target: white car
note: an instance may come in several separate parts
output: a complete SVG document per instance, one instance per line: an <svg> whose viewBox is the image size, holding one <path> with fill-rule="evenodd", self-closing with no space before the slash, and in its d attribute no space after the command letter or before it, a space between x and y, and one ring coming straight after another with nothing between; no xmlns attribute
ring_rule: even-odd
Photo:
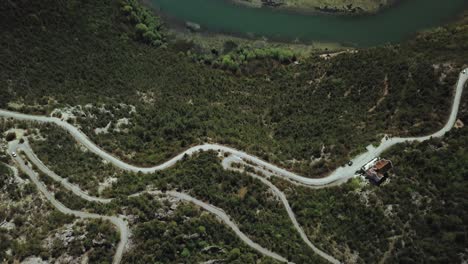
<svg viewBox="0 0 468 264"><path fill-rule="evenodd" d="M462 71L463 74L467 74L467 69L466 69Z"/></svg>
<svg viewBox="0 0 468 264"><path fill-rule="evenodd" d="M16 152L12 152L11 154L13 157L17 157L17 153Z"/></svg>

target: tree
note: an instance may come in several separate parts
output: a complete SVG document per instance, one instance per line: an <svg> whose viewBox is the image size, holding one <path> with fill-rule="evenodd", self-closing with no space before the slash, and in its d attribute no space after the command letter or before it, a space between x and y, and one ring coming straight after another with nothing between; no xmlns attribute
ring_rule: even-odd
<svg viewBox="0 0 468 264"><path fill-rule="evenodd" d="M206 228L203 226L199 226L198 228L199 232L204 233L206 232Z"/></svg>
<svg viewBox="0 0 468 264"><path fill-rule="evenodd" d="M121 8L122 12L124 12L126 14L130 14L133 10L133 9L130 5L126 5Z"/></svg>
<svg viewBox="0 0 468 264"><path fill-rule="evenodd" d="M141 35L145 34L148 30L148 29L147 25L146 25L142 23L137 23L139 24L136 24L135 28L137 33Z"/></svg>
<svg viewBox="0 0 468 264"><path fill-rule="evenodd" d="M188 248L184 248L181 254L182 257L186 258L190 256L190 252Z"/></svg>
<svg viewBox="0 0 468 264"><path fill-rule="evenodd" d="M16 134L13 132L11 132L6 135L6 140L8 141L12 141L16 139Z"/></svg>
<svg viewBox="0 0 468 264"><path fill-rule="evenodd" d="M233 248L230 252L229 260L230 258L230 260L234 260L238 258L239 258L239 257L241 253L240 249L238 248Z"/></svg>

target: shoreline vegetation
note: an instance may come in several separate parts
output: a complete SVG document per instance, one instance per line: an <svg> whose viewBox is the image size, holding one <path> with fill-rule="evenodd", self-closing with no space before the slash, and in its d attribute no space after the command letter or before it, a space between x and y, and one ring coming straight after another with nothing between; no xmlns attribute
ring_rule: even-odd
<svg viewBox="0 0 468 264"><path fill-rule="evenodd" d="M141 0L140 5L153 15L159 18L163 29L171 41L179 41L190 42L197 46L203 50L222 49L224 42L235 42L241 47L253 46L282 48L291 50L302 57L314 53L320 54L339 51L347 49L356 49L352 46L345 43L320 41L303 41L298 39L293 41L278 39L271 39L264 36L256 36L240 33L235 33L211 30L205 28L196 23L179 19L169 16L156 8L151 4L150 0ZM127 0L123 0L122 3Z"/></svg>
<svg viewBox="0 0 468 264"><path fill-rule="evenodd" d="M152 5L150 0L143 0L139 1L129 0L123 0L119 2L123 6L131 3L135 5L139 2L139 8L145 9L154 16L157 17L160 24L159 30L164 30L168 38L174 41L180 41L192 43L203 50L222 49L225 42L233 42L237 43L239 47L245 48L249 46L260 47L271 47L285 49L293 51L298 57L307 57L311 54L319 54L342 51L356 48L345 43L320 41L302 41L298 39L293 41L277 39L270 39L264 36L252 36L239 33L231 33L219 31L209 30L202 27L198 24L190 21L186 21L169 16ZM220 0L230 2L235 4L246 5L241 3L244 0Z"/></svg>
<svg viewBox="0 0 468 264"><path fill-rule="evenodd" d="M150 3L146 0L139 2L135 0L120 0L120 10L125 22L136 28L129 30L134 31L133 38L138 41L158 47L172 45L183 52L195 62L235 72L242 66L253 60L271 59L283 64L298 63L298 61L313 55L324 55L338 52L355 51L353 49L338 43L326 42L318 42L302 43L298 41L294 43L275 41L264 38L241 36L200 30L199 25L195 23L185 22L167 17L162 13L152 7ZM149 25L145 20L152 21Z"/></svg>
<svg viewBox="0 0 468 264"><path fill-rule="evenodd" d="M211 1L197 0L196 5L181 0L170 3L166 1L142 0L141 3L164 22L167 32L181 38L194 39L201 45L212 45L214 38L233 38L248 42L264 41L276 45L283 45L292 49L301 50L301 46L311 46L319 52L344 48L363 48L386 45L392 43L396 44L410 40L422 31L440 26L446 23L454 22L463 12L446 13L440 4L427 4L434 15L433 23L423 20L415 24L424 23L430 23L425 27L408 27L408 25L399 23L395 28L412 28L394 33L393 29L382 25L389 25L401 20L399 16L408 18L412 16L420 17L419 8L420 3L415 0L390 0L375 12L345 13L290 10L286 8L250 8L235 1L245 2L250 0L227 0ZM198 9L197 7L205 3L216 15L204 14L204 8ZM194 9L192 16L176 11L184 8ZM218 21L220 13L227 17L226 21L239 21L234 24ZM333 21L331 28L322 30L320 25L329 21ZM367 37L362 36L361 31L355 29L369 30ZM264 23L252 23L251 19L255 21L260 18ZM360 0L364 1L383 1L377 0ZM355 0L356 5L361 1ZM454 9L450 5L447 9ZM256 1L267 1L265 0L252 0ZM440 12L433 10L437 10L441 8ZM339 32L338 35L332 32ZM387 23L382 23L387 19ZM375 25L370 27L365 25ZM463 7L459 6L458 10Z"/></svg>
<svg viewBox="0 0 468 264"><path fill-rule="evenodd" d="M268 8L274 10L307 15L320 14L353 16L368 15L373 15L385 11L386 9L394 7L403 1L409 1L407 0L362 0L357 4L350 3L350 0L223 0L231 3L253 8Z"/></svg>

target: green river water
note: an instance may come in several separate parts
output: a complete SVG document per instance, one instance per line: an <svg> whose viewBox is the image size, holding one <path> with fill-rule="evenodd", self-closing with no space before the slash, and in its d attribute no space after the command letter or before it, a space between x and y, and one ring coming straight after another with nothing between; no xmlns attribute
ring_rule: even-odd
<svg viewBox="0 0 468 264"><path fill-rule="evenodd" d="M341 43L350 46L364 47L399 42L410 37L419 31L438 26L452 19L467 6L467 0L406 0L395 6L373 15L351 16L340 16L320 14L312 14L308 15L267 9L250 8L233 4L223 0L150 0L153 6L162 13L170 18L182 21L188 21L200 24L203 30L248 36L263 37L280 40L308 42L312 41Z"/></svg>

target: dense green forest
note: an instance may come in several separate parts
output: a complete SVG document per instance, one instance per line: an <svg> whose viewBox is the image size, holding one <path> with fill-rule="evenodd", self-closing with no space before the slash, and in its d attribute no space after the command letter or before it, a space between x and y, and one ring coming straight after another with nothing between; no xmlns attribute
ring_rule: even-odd
<svg viewBox="0 0 468 264"><path fill-rule="evenodd" d="M130 220L132 232L136 235L135 247L125 254L124 263L145 263L157 261L176 263L181 261L194 262L216 258L228 260L233 263L276 263L276 262L257 253L242 242L226 227L212 216L189 204L185 204L174 209L174 201L166 198L159 198L149 195L143 195L135 197L128 197L117 190L117 198L110 203L105 205L89 202L78 198L45 175L41 175L41 179L55 195L56 199L72 209L110 215L127 215ZM127 176L135 179L135 175ZM126 181L122 180L124 186Z"/></svg>
<svg viewBox="0 0 468 264"><path fill-rule="evenodd" d="M171 169L151 175L143 175L139 177L123 177L110 191L116 194L139 191L149 184L163 190L182 190L201 200L223 209L239 226L242 231L254 241L296 263L321 263L323 260L313 253L311 249L303 242L294 228L282 205L266 186L259 181L247 175L224 170L221 166L219 159L215 152L203 152L180 163Z"/></svg>
<svg viewBox="0 0 468 264"><path fill-rule="evenodd" d="M467 258L459 254L466 249L467 237L468 201L465 194L468 189L468 129L466 126L450 132L446 137L417 144L400 144L383 155L391 159L396 166L388 183L379 188L371 185L362 185L354 181L340 187L315 190L299 187L291 187L285 182L278 181L277 185L284 189L300 223L305 227L307 233L315 242L324 246L328 251L349 261L353 252L358 252L360 263L418 263L424 262L439 263L458 263ZM468 124L468 94L465 93L459 117L462 122Z"/></svg>
<svg viewBox="0 0 468 264"><path fill-rule="evenodd" d="M88 135L105 149L135 163L152 164L162 161L190 145L209 141L232 145L255 154L265 159L312 177L317 177L342 164L368 144L381 138L383 133L403 135L426 134L442 126L447 114L453 86L463 58L467 57L468 29L462 24L454 24L420 36L407 43L361 50L354 54L343 54L331 60L324 60L314 55L300 59L300 65L275 63L268 59L255 59L242 67L248 70L234 73L195 63L186 54L186 46L170 42L160 48L135 40L135 28L122 13L120 4L113 0L85 1L70 0L65 3L47 0L28 3L5 1L0 4L2 29L0 63L2 70L0 74L0 107L35 113L46 113L57 107L93 104L94 108L118 109L122 103L136 107L136 112L130 115L126 131L111 130L108 134L95 134L94 129L118 121L113 113L90 116L78 116L76 121Z"/></svg>
<svg viewBox="0 0 468 264"><path fill-rule="evenodd" d="M0 1L0 107L18 111L67 117L103 148L132 163L147 165L161 162L190 146L204 142L215 142L234 146L272 162L310 177L323 176L384 135L423 135L439 129L445 123L458 73L468 57L468 14L449 25L422 33L405 43L360 50L325 60L315 54L298 58L282 50L245 50L230 43L208 58L198 53L193 43L171 40L164 30L160 20L134 0L58 0L26 1ZM109 205L92 204L79 199L43 174L41 178L60 201L71 208L109 214L122 214L134 217L130 221L134 243L124 257L126 263L148 263L152 262L189 263L220 259L233 263L275 263L245 245L228 229L213 217L194 206L144 195L128 198L130 194L145 190L149 185L162 190L179 189L225 210L248 236L260 244L298 263L319 263L323 260L314 254L300 238L283 208L263 184L245 174L223 170L216 152L205 152L186 159L169 170L147 175L135 175L119 171L82 149L64 131L52 126L2 121L0 127L2 133L11 127L36 128L45 141L35 140L32 144L39 157L56 172L93 194L118 198ZM467 126L454 130L445 137L418 144L402 144L383 154L396 165L389 182L379 188L354 180L341 186L322 189L303 188L275 179L274 183L285 192L299 221L314 244L344 262L373 263L455 263L468 261L463 254L467 243L467 215L468 130ZM118 234L107 223L96 221L79 222L56 211L40 197L32 184L17 185L6 168L0 164L0 222L13 222L16 227L13 231L0 228L0 260L11 263L33 255L52 260L64 253L77 258L87 252L91 262L110 263ZM56 242L50 251L40 243L66 225L73 225L73 234L87 236L65 247ZM112 188L99 190L98 183L110 177L118 178ZM466 93L459 119L468 125L468 104ZM91 240L96 237L105 237L106 243L96 246ZM7 156L0 152L0 161L8 162Z"/></svg>
<svg viewBox="0 0 468 264"><path fill-rule="evenodd" d="M134 235L132 248L125 253L123 263L152 263L156 262L167 263L193 263L218 259L228 260L233 263L276 263L275 261L263 256L246 245L235 236L233 232L221 223L213 216L190 204L182 203L163 197L156 197L152 195L144 194L139 196L129 197L125 195L115 195L119 197L108 204L93 203L77 197L46 176L41 174L41 179L47 186L49 190L55 194L55 198L71 209L109 215L125 215L130 223L131 231Z"/></svg>
<svg viewBox="0 0 468 264"><path fill-rule="evenodd" d="M274 180L275 184L284 190L299 221L313 242L339 259L346 261L356 260L361 263L377 262L392 263L416 263L421 259L431 260L437 263L453 263L458 259L457 252L462 252L466 237L466 202L463 193L466 189L466 171L468 128L456 129L442 140L436 139L420 144L404 144L396 147L383 156L392 159L396 167L388 183L379 188L361 183L357 180L341 186L322 189L312 189L294 186L280 180ZM302 243L296 236L282 206L277 202L262 184L246 175L222 170L215 152L205 152L183 161L171 169L151 175L138 175L123 174L115 185L105 192L106 196L121 197L144 190L148 184L161 190L176 189L186 191L196 197L226 210L248 235L258 242L286 255L302 247ZM145 212L155 211L148 206L143 212L133 211L135 204L124 199L117 204L131 210L133 214L145 218ZM468 123L468 97L464 96L459 117L462 122ZM314 259L309 256L303 259L291 259L296 262L309 263ZM66 159L57 157L56 164L67 164ZM72 138L66 135L60 135L65 138L73 145ZM47 159L50 152L45 151L41 156ZM93 155L77 150L80 155ZM288 237L288 242L284 241L283 237Z"/></svg>
<svg viewBox="0 0 468 264"><path fill-rule="evenodd" d="M231 230L226 227L211 215L190 204L173 202L164 198L161 200L149 194L131 198L127 202L127 214L133 215L132 229L134 245L130 251L125 254L123 263L199 263L212 260L225 261L229 263L252 263L273 264L278 262L263 256L249 247L238 239Z"/></svg>
<svg viewBox="0 0 468 264"><path fill-rule="evenodd" d="M263 246L288 258L297 263L320 263L321 259L317 258L313 252L303 242L292 225L282 205L262 183L246 175L223 170L216 152L204 152L187 159L168 170L149 175L125 173L120 174L117 181L109 188L103 190L102 196L119 198L109 204L101 205L73 197L72 193L67 191L56 182L44 175L40 177L54 194L57 199L69 207L76 210L84 210L104 214L126 214L126 208L134 208L133 201L126 196L146 190L149 185L161 190L181 190L186 191L195 197L221 208L237 222L241 230L246 233L249 237ZM90 186L98 186L99 180L92 175L99 174L103 161L93 153L83 152L70 135L59 128L54 126L41 126L40 134L46 139L34 141L32 145L41 160L66 178L66 173L77 175L82 179L76 183L85 182ZM82 166L82 161L90 161L86 166ZM61 140L55 144L57 137ZM288 238L286 245L284 238ZM153 211L148 208L144 210Z"/></svg>
<svg viewBox="0 0 468 264"><path fill-rule="evenodd" d="M156 197L148 195L143 195L135 197L127 197L128 189L117 191L111 196L118 197L109 204L102 204L89 202L76 196L46 175L39 173L40 179L54 195L56 199L71 209L110 215L127 215L135 238L133 246L125 255L124 263L145 263L158 261L178 263L183 262L191 263L216 259L223 260L228 260L232 263L277 263L271 259L262 256L239 240L231 231L211 215L203 212L195 206L175 201L164 197ZM5 132L7 128L14 127L26 129L28 137L44 139L33 141L33 146L41 151L40 158L49 161L45 164L57 164L52 168L63 172L66 179L67 173L79 173L80 177L77 183L82 183L81 178L87 178L86 182L95 186L100 178L95 176L100 169L106 171L99 158L80 149L68 134L58 128L30 123L3 121L0 127L0 132ZM74 243L70 246L82 248L79 250L71 249L57 242L52 245L50 249L40 246L44 238L37 235L36 231L30 234L36 239L16 246L22 249L14 248L13 253L21 250L16 259L23 259L29 256L37 256L44 260L56 258L65 253L75 258L79 257L80 250L89 250L90 260L102 263L108 263L112 258L113 250L108 250L113 247L106 243L100 246L89 249L89 240L83 241L84 246ZM22 200L21 206L38 206L45 210L37 201L30 204L30 200L21 190L28 191L32 195L36 194L35 187L31 184L18 187L16 182L10 180L11 176L5 166L0 166L0 174L6 182L2 182L2 186L18 201ZM99 232L99 239L103 240L103 235L110 235L112 243L116 244L118 239L115 230L110 229L111 233L98 221L92 221L90 229ZM10 219L21 219L22 223L31 219L23 209L17 207L4 211L6 222ZM54 210L54 218L47 220L51 225L57 221L72 221L73 219ZM9 249L12 244L16 247L15 240L6 232L6 238L1 248ZM42 220L38 217L35 227L39 231L42 227L36 225L42 224ZM58 137L62 138L60 143L56 145L50 143ZM5 196L1 196L0 206L9 200ZM77 227L74 235L81 236L82 228ZM56 147L48 150L44 147L46 143ZM126 175L127 178L138 179L136 175ZM89 161L88 165L83 167L81 161ZM0 255L8 264L9 258ZM91 237L94 233L87 231L86 235ZM140 191L146 187L138 185ZM100 251L106 249L105 255ZM38 171L36 167L32 164L33 169ZM105 193L111 193L108 189ZM25 233L21 231L18 235Z"/></svg>
<svg viewBox="0 0 468 264"><path fill-rule="evenodd" d="M39 126L40 132L40 136L35 140L31 140L30 144L36 154L44 164L61 177L67 179L72 183L76 184L93 196L99 196L105 188L110 187L112 182L105 184L108 179L117 180L122 173L111 164L105 163L102 159L91 153L83 146L78 145L71 136L61 129L55 126L47 125Z"/></svg>

